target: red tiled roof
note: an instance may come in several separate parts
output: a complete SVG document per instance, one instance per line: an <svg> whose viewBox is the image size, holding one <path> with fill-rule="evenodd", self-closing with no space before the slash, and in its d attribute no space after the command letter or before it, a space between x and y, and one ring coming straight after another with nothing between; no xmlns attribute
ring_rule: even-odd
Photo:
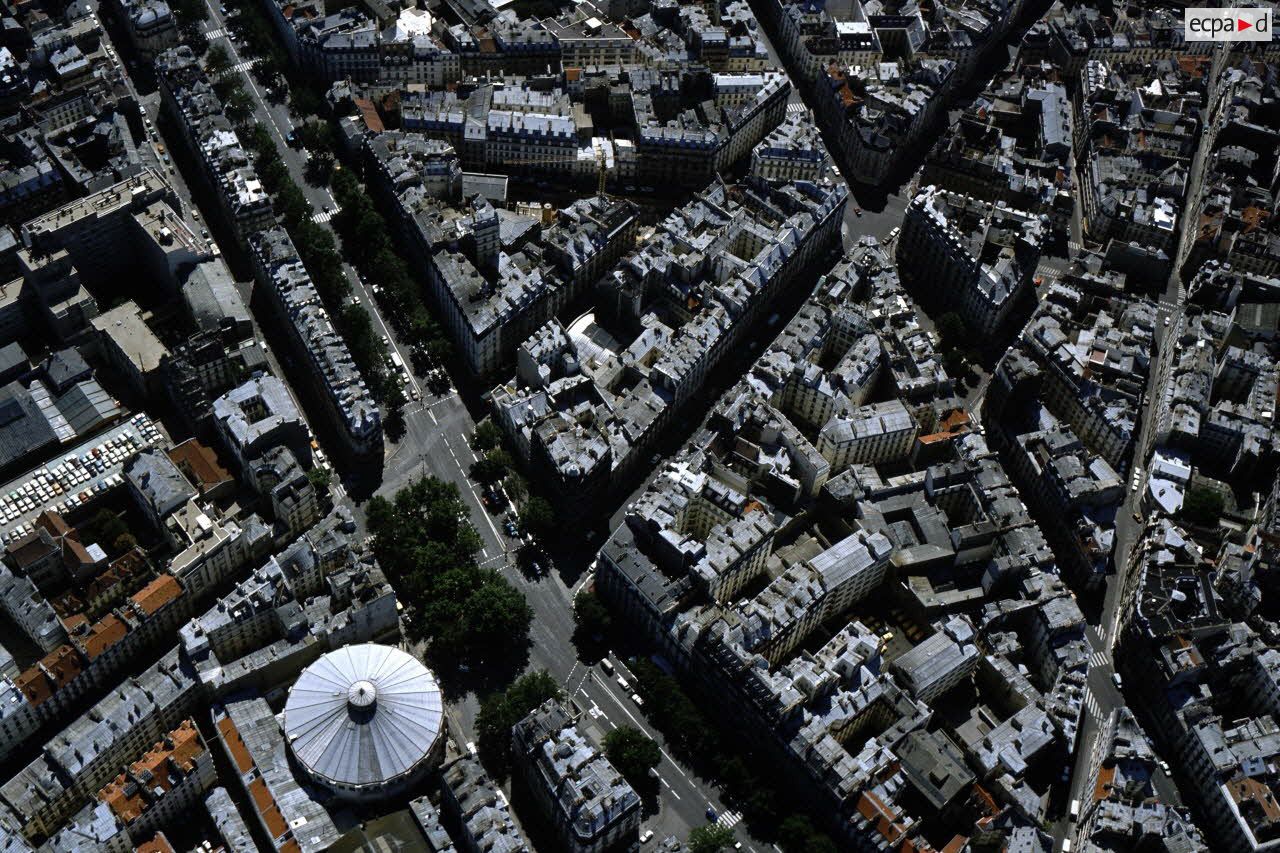
<svg viewBox="0 0 1280 853"><path fill-rule="evenodd" d="M131 597L131 601L147 616L151 616L167 604L177 599L183 592L182 587L172 575L166 574L161 574Z"/></svg>

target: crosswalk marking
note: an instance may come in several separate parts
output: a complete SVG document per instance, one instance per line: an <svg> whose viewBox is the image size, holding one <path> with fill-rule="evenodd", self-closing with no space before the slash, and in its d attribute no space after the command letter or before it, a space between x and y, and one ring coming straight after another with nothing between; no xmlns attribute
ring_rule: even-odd
<svg viewBox="0 0 1280 853"><path fill-rule="evenodd" d="M1098 703L1091 690L1086 687L1085 696L1085 703L1089 712L1093 715L1096 720L1102 720L1103 716Z"/></svg>
<svg viewBox="0 0 1280 853"><path fill-rule="evenodd" d="M221 27L216 29L208 31L205 34L206 38L211 40L224 37L228 34L227 28Z"/></svg>
<svg viewBox="0 0 1280 853"><path fill-rule="evenodd" d="M732 828L744 818L741 812L724 812L718 818L717 823L726 828Z"/></svg>
<svg viewBox="0 0 1280 853"><path fill-rule="evenodd" d="M809 110L804 103L789 103L787 106L786 111L788 115L795 115L805 113Z"/></svg>
<svg viewBox="0 0 1280 853"><path fill-rule="evenodd" d="M324 211L313 214L311 218L314 223L319 224L324 224L330 221L335 214L334 211Z"/></svg>
<svg viewBox="0 0 1280 853"><path fill-rule="evenodd" d="M1091 654L1090 659L1090 666L1101 667L1106 666L1110 664L1105 651L1097 651Z"/></svg>
<svg viewBox="0 0 1280 853"><path fill-rule="evenodd" d="M245 60L231 67L231 71L241 73L249 70L255 66L259 60L255 58L254 59Z"/></svg>

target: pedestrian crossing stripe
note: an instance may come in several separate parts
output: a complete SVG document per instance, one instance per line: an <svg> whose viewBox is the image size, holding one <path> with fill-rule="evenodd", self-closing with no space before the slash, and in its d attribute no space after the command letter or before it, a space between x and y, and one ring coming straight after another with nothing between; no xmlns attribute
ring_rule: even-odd
<svg viewBox="0 0 1280 853"><path fill-rule="evenodd" d="M1091 690L1086 689L1085 698L1085 703L1089 711L1096 719L1100 720L1104 717L1097 701Z"/></svg>
<svg viewBox="0 0 1280 853"><path fill-rule="evenodd" d="M223 27L212 30L206 32L205 35L207 39L215 39L225 37L228 33L227 28Z"/></svg>
<svg viewBox="0 0 1280 853"><path fill-rule="evenodd" d="M1100 667L1108 665L1109 662L1105 651L1099 651L1093 653L1090 657L1090 665Z"/></svg>
<svg viewBox="0 0 1280 853"><path fill-rule="evenodd" d="M719 816L717 823L726 828L732 828L743 819L743 815L739 812L725 812Z"/></svg>
<svg viewBox="0 0 1280 853"><path fill-rule="evenodd" d="M333 211L328 211L326 212L321 212L314 214L311 218L314 223L319 224L324 224L330 221L333 217L335 215Z"/></svg>

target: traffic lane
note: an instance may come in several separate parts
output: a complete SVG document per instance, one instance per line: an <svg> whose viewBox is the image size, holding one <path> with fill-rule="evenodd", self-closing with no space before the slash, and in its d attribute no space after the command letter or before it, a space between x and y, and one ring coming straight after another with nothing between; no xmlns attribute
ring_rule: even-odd
<svg viewBox="0 0 1280 853"><path fill-rule="evenodd" d="M384 477L377 494L390 499L402 488L425 474L457 484L462 501L467 504L482 545L481 559L487 559L504 553L507 547L467 473L470 463L476 459L465 438L470 432L469 420L459 400L457 407L451 411L447 404L436 408L407 411L405 417L406 433L384 464Z"/></svg>
<svg viewBox="0 0 1280 853"><path fill-rule="evenodd" d="M708 807L713 808L718 816L737 815L724 804L717 794L712 780L700 780L688 774L669 753L663 735L650 727L629 695L624 693L614 678L589 667L584 676L575 679L579 685L572 695L580 694L588 699L588 715L593 707L602 712L608 726L629 725L639 729L659 745L662 757L657 771L670 798L667 803L677 811L690 828L706 823L705 811ZM737 835L745 839L749 838L745 825L739 822L732 827ZM615 661L615 668L618 673L634 678L620 663ZM757 847L744 842L743 849L757 850Z"/></svg>

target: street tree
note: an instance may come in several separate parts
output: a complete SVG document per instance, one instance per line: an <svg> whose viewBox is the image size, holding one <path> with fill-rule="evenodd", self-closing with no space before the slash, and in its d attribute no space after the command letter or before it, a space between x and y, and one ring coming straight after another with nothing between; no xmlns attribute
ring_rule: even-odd
<svg viewBox="0 0 1280 853"><path fill-rule="evenodd" d="M524 596L496 572L490 572L488 577L468 597L462 613L466 633L471 643L479 648L487 650L497 650L509 645L518 638L527 636L534 615Z"/></svg>
<svg viewBox="0 0 1280 853"><path fill-rule="evenodd" d="M238 125L246 124L253 114L254 103L250 95L241 87L237 85L232 91L225 106L225 113L228 119Z"/></svg>
<svg viewBox="0 0 1280 853"><path fill-rule="evenodd" d="M554 509L547 500L539 496L532 496L522 506L519 517L522 528L536 539L544 541L554 535L556 528L556 519Z"/></svg>
<svg viewBox="0 0 1280 853"><path fill-rule="evenodd" d="M513 464L513 460L507 452L501 448L496 448L484 454L471 465L470 472L472 477L479 482L487 485L496 483L502 480L510 470Z"/></svg>
<svg viewBox="0 0 1280 853"><path fill-rule="evenodd" d="M688 845L690 853L714 853L731 848L735 840L732 830L719 824L709 824L695 828L688 837Z"/></svg>
<svg viewBox="0 0 1280 853"><path fill-rule="evenodd" d="M830 837L816 829L807 815L796 814L785 818L778 827L778 844L785 853L836 853L836 847Z"/></svg>
<svg viewBox="0 0 1280 853"><path fill-rule="evenodd" d="M584 590L576 596L574 603L574 610L576 626L576 632L580 639L598 640L604 637L609 631L611 627L611 616L607 608L595 593Z"/></svg>
<svg viewBox="0 0 1280 853"><path fill-rule="evenodd" d="M620 726L607 734L604 740L604 750L607 758L637 792L645 792L654 789L655 781L650 774L661 762L661 752L657 743L638 729L630 726Z"/></svg>
<svg viewBox="0 0 1280 853"><path fill-rule="evenodd" d="M220 42L211 46L205 58L208 71L211 75L216 76L221 74L228 70L231 66L231 58L229 52L224 44Z"/></svg>
<svg viewBox="0 0 1280 853"><path fill-rule="evenodd" d="M486 419L476 426L472 436L472 447L478 451L486 452L499 446L502 439L502 432L492 420Z"/></svg>
<svg viewBox="0 0 1280 853"><path fill-rule="evenodd" d="M556 680L543 669L522 675L504 691L493 693L483 699L476 720L476 727L480 757L488 769L499 779L505 778L510 769L510 748L512 727L530 712L548 700L561 698L562 693Z"/></svg>

